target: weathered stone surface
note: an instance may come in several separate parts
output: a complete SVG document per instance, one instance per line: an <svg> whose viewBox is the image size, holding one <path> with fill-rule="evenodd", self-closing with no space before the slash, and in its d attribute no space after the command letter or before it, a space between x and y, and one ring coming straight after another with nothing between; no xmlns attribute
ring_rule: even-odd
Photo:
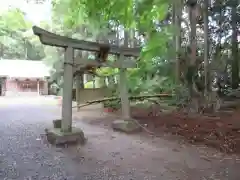
<svg viewBox="0 0 240 180"><path fill-rule="evenodd" d="M49 143L57 145L72 144L76 144L81 143L79 144L84 144L86 140L84 136L84 132L80 129L76 128L72 128L72 132L62 132L60 128L55 128L51 129L47 129L45 130L47 138L47 139L49 142Z"/></svg>
<svg viewBox="0 0 240 180"><path fill-rule="evenodd" d="M137 123L132 120L115 120L114 122L113 120L112 127L113 129L117 131L121 131L123 132L130 133L137 132L141 130L141 128Z"/></svg>
<svg viewBox="0 0 240 180"><path fill-rule="evenodd" d="M54 128L61 128L62 121L60 120L62 119L57 119L59 120L53 120L53 124Z"/></svg>

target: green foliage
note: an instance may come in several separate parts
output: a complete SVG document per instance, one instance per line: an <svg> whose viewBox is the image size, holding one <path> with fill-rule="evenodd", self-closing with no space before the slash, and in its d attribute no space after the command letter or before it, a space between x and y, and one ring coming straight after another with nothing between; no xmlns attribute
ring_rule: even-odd
<svg viewBox="0 0 240 180"><path fill-rule="evenodd" d="M102 76L107 76L116 75L118 73L118 69L117 68L103 67L98 69L97 69L96 73L101 75Z"/></svg>
<svg viewBox="0 0 240 180"><path fill-rule="evenodd" d="M103 103L103 106L106 108L119 109L120 108L120 104L119 101L107 101Z"/></svg>
<svg viewBox="0 0 240 180"><path fill-rule="evenodd" d="M143 49L141 55L142 59L148 59L157 58L161 55L162 56L166 56L170 52L167 48L172 40L173 34L173 32L172 27L163 27L160 31L152 32L149 36L150 39L148 40ZM160 57L162 58L164 57Z"/></svg>
<svg viewBox="0 0 240 180"><path fill-rule="evenodd" d="M25 20L23 12L18 9L11 9L8 11L4 11L0 13L0 33L1 35L6 34L8 34L9 31L13 32L16 31L25 31L31 27L31 23Z"/></svg>
<svg viewBox="0 0 240 180"><path fill-rule="evenodd" d="M40 59L44 56L43 47L38 40L37 42L35 35L34 37L30 27L32 26L31 22L27 21L24 16L25 16L23 12L19 9L15 8L13 8L7 11L2 11L0 14L0 44L1 48L0 55L1 58L14 59L25 59L38 60Z"/></svg>
<svg viewBox="0 0 240 180"><path fill-rule="evenodd" d="M126 0L128 1L117 0L113 1L105 0L98 1L94 0L55 0L53 4L56 11L64 12L65 24L65 25L69 27L76 28L83 25L87 25L88 28L97 31L101 30L107 27L114 26L116 27L120 25L127 29L134 29L139 31L144 32L149 35L149 39L143 52L144 58L151 58L163 53L160 51L166 51L165 46L171 36L172 36L170 28L159 28L159 22L163 20L168 12L169 5L169 1L165 0L146 0L140 1ZM64 11L63 6L66 10Z"/></svg>
<svg viewBox="0 0 240 180"><path fill-rule="evenodd" d="M94 82L92 81L88 81L90 82L86 82L84 85L84 88L93 88L93 86Z"/></svg>
<svg viewBox="0 0 240 180"><path fill-rule="evenodd" d="M66 4L71 9L67 13L67 19L70 25L77 26L87 19L89 21L94 24L101 25L109 21L115 21L127 28L133 28L142 27L146 28L153 27L153 21L161 20L165 17L168 7L168 0L145 0L141 1L125 0L117 0L113 1L105 0L98 1L94 0L69 0L68 2L65 0ZM59 1L54 4L60 4Z"/></svg>
<svg viewBox="0 0 240 180"><path fill-rule="evenodd" d="M119 100L115 101L105 101L103 104L104 107L107 108L112 108L113 110L117 110L121 108L121 105Z"/></svg>
<svg viewBox="0 0 240 180"><path fill-rule="evenodd" d="M172 24L172 9L171 4L176 1L170 0L140 0L142 1L131 0L52 0L53 7L52 12L53 15L51 24L42 21L41 27L55 33L68 36L74 38L92 41L108 40L108 42L121 45L124 40L122 36L124 30L129 33L129 44L136 40L142 47L142 51L138 63L138 68L128 69L127 73L128 85L131 95L149 94L153 94L165 92L170 93L177 93L176 101L188 99L189 94L186 87L174 84L175 74L175 51L173 43L176 28ZM32 34L31 27L31 23L26 20L23 13L18 9L13 9L0 13L0 54L1 58L42 59L48 66L52 67L52 80L56 81L60 89L63 83L62 77L63 53L62 49L51 47L41 45L38 38ZM231 3L235 0L224 0L220 5L221 1L213 1L210 8L209 39L213 48L211 55L211 67L224 69L226 62L233 59L228 55L231 50L231 15ZM109 76L113 77L118 76L118 69L105 67L97 69L97 74L101 76ZM187 17L183 22L187 26L182 29L182 45L189 45L189 21ZM201 24L197 29L198 48L200 53L204 53L203 38L204 33ZM113 95L118 95L116 84L113 80L110 85L113 89ZM90 81L85 84L85 88L93 88L93 82ZM109 61L116 60L115 56L109 56ZM239 7L237 7L237 21L239 18ZM92 59L93 54L88 53L87 57ZM142 34L146 35L141 40L141 44L139 39ZM239 29L239 23L237 23L237 29ZM132 31L137 33L134 36ZM101 79L98 84L102 84Z"/></svg>

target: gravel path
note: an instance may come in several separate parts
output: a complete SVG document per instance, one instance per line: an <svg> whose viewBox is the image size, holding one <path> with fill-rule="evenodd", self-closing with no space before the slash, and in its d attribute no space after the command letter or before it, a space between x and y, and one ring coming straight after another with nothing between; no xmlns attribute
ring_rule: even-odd
<svg viewBox="0 0 240 180"><path fill-rule="evenodd" d="M231 156L224 156L211 150L204 148L181 146L175 142L170 142L166 140L157 138L152 140L135 135L129 136L106 129L83 123L84 119L75 122L76 125L82 127L88 139L88 143L84 146L64 148L58 148L50 146L46 143L42 137L45 128L51 126L51 121L59 117L59 110L56 106L42 103L38 100L33 103L28 103L34 101L26 100L21 103L13 103L0 103L0 118L1 122L0 127L0 179L3 180L71 180L117 180L124 179L128 180L132 179L141 180L147 179L156 180L200 180L209 179L236 180L240 179L240 174L238 172L240 165L237 157Z"/></svg>

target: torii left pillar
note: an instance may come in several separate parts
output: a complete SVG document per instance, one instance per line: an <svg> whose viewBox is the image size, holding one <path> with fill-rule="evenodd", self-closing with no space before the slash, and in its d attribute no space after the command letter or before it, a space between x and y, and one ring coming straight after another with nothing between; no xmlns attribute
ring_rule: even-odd
<svg viewBox="0 0 240 180"><path fill-rule="evenodd" d="M63 87L63 92L62 111L62 124L61 128L62 132L71 132L72 130L72 97L73 79L73 73L74 55L74 51L72 47L67 47L65 53L64 67L64 71L63 82L64 82Z"/></svg>
<svg viewBox="0 0 240 180"><path fill-rule="evenodd" d="M47 133L48 139L51 143L55 144L84 143L85 141L84 133L81 129L72 127L72 97L73 79L73 75L74 53L74 49L71 47L67 47L65 52L64 69L63 82L63 91L62 112L62 119L53 121L54 125L54 129L48 131Z"/></svg>

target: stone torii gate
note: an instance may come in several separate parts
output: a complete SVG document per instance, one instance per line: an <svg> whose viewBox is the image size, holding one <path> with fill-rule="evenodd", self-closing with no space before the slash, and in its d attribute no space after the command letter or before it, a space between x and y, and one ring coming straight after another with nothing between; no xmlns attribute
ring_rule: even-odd
<svg viewBox="0 0 240 180"><path fill-rule="evenodd" d="M38 36L42 44L47 45L64 48L65 50L64 69L63 82L64 80L63 89L62 114L61 123L58 128L54 127L53 129L47 130L47 134L49 139L53 143L58 144L72 142L78 142L84 140L84 136L82 131L78 129L72 127L72 99L73 77L73 73L79 70L73 67L83 68L89 66L102 67L100 66L119 68L120 70L120 79L119 83L121 103L122 109L122 119L130 119L130 105L128 95L128 90L126 82L126 68L131 68L136 67L136 61L128 60L124 57L139 57L140 52L140 48L136 48L120 47L115 45L105 44L74 39L65 36L61 36L47 31L37 26L33 26L33 30L34 34ZM83 50L87 51L96 52L96 53L100 59L95 59L95 61L90 61L86 59L80 59L76 60L74 57L74 50ZM118 58L116 62L112 63L108 62L103 62L101 53L117 55Z"/></svg>

